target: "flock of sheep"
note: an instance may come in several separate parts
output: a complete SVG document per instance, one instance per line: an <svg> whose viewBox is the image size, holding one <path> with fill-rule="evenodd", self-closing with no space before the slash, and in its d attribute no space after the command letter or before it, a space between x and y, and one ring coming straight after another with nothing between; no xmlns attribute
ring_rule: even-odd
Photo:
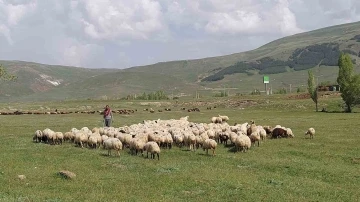
<svg viewBox="0 0 360 202"><path fill-rule="evenodd" d="M192 151L201 148L208 154L208 150L212 151L213 157L218 144L233 144L235 152L240 151L245 152L255 144L260 145L260 142L268 138L290 138L294 137L292 130L278 125L274 127L256 125L254 121L250 121L250 123L236 124L232 126L228 125L229 117L220 115L211 118L211 123L196 123L188 121L188 116L179 119L161 120L145 120L141 123L121 127L117 128L113 127L96 127L90 130L87 126L80 129L73 128L69 131L64 133L60 132L56 132L48 128L41 130L36 130L32 140L35 142L42 142L55 145L65 142L71 142L79 147L98 148L102 147L108 151L108 155L111 155L111 150L115 150L119 156L122 149L129 148L131 154L136 155L143 152L150 153L153 160L156 156L159 161L161 149L171 149L174 145L178 147L186 147ZM314 137L315 132L314 128L309 128L305 135L310 135L310 139Z"/></svg>

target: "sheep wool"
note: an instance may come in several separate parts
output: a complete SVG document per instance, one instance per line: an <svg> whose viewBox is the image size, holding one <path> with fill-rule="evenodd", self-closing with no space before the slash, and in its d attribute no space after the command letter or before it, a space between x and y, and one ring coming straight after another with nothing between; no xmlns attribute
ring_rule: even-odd
<svg viewBox="0 0 360 202"><path fill-rule="evenodd" d="M156 142L152 141L149 141L151 142L147 142L144 146L144 151L146 151L147 155L147 159L148 157L148 153L152 154L151 155L151 158L154 159L155 159L155 153L157 156L159 161L160 148L159 146Z"/></svg>
<svg viewBox="0 0 360 202"><path fill-rule="evenodd" d="M112 155L111 154L111 150L116 150L119 157L120 155L120 150L122 150L122 145L121 141L117 138L109 138L107 139L103 142L104 146L105 149L108 150L108 156Z"/></svg>
<svg viewBox="0 0 360 202"><path fill-rule="evenodd" d="M310 139L313 139L315 134L315 129L314 128L310 128L306 131L305 136L308 135L310 136Z"/></svg>
<svg viewBox="0 0 360 202"><path fill-rule="evenodd" d="M215 140L211 139L206 139L204 142L202 148L203 146L203 150L206 150L206 154L208 154L208 150L211 149L212 151L212 155L215 156L216 154L215 155L215 150L217 146L217 142Z"/></svg>

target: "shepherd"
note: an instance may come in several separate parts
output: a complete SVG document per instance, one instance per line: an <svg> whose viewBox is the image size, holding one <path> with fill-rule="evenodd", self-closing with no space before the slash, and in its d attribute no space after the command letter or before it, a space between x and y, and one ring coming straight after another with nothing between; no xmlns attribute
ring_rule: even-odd
<svg viewBox="0 0 360 202"><path fill-rule="evenodd" d="M111 123L113 117L112 112L109 106L110 105L106 105L105 109L104 110L103 116L104 118L104 122L106 127L110 127Z"/></svg>

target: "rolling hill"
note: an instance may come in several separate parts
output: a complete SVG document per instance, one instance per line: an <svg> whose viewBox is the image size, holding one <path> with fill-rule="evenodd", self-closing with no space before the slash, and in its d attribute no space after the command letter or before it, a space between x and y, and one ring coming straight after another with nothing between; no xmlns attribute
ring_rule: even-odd
<svg viewBox="0 0 360 202"><path fill-rule="evenodd" d="M263 90L262 76L270 75L270 86L275 90L282 88L292 89L299 88L306 89L307 75L307 69L313 69L318 81L326 81L335 82L338 70L337 61L340 52L346 52L352 56L357 72L359 72L360 42L360 22L347 24L339 25L290 36L276 40L250 51L217 57L189 60L162 62L150 65L129 68L121 70L117 69L91 69L75 67L57 66L18 61L0 61L3 66L10 72L18 76L18 80L14 82L5 82L1 81L0 100L5 101L27 101L46 100L85 99L118 98L131 94L161 90L169 93L190 95L197 91L203 94L212 94L224 88L231 88L231 93L248 93L255 89Z"/></svg>

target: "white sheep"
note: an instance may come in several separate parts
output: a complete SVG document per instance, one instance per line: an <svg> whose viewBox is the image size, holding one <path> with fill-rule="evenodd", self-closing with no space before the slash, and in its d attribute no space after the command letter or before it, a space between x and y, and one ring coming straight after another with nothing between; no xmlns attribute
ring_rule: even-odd
<svg viewBox="0 0 360 202"><path fill-rule="evenodd" d="M259 147L260 144L260 142L261 138L260 135L258 131L254 131L256 132L251 133L249 137L251 141L252 144L253 142L254 146L257 141Z"/></svg>
<svg viewBox="0 0 360 202"><path fill-rule="evenodd" d="M305 132L305 136L308 135L310 136L310 139L313 139L315 134L315 129L314 128L310 128Z"/></svg>
<svg viewBox="0 0 360 202"><path fill-rule="evenodd" d="M224 116L219 114L218 116L220 117L222 121L220 122L225 122L229 121L229 117L228 116Z"/></svg>
<svg viewBox="0 0 360 202"><path fill-rule="evenodd" d="M62 132L55 132L55 139L54 137L55 143L60 144L62 144L64 140L64 136Z"/></svg>
<svg viewBox="0 0 360 202"><path fill-rule="evenodd" d="M107 139L103 142L104 148L108 150L108 156L112 155L111 154L111 150L116 150L119 157L120 155L120 150L122 150L122 145L121 141L117 138L109 138Z"/></svg>
<svg viewBox="0 0 360 202"><path fill-rule="evenodd" d="M74 140L74 143L82 148L84 147L84 144L85 146L88 140L88 136L84 131L80 130L77 132L76 132Z"/></svg>
<svg viewBox="0 0 360 202"><path fill-rule="evenodd" d="M239 135L236 139L234 143L235 143L235 151L241 151L246 152L249 148L250 150L251 145L251 141L249 137L246 135L243 134Z"/></svg>
<svg viewBox="0 0 360 202"><path fill-rule="evenodd" d="M217 142L215 140L211 139L206 139L203 143L202 147L204 151L205 150L206 150L206 154L208 154L208 150L211 149L212 151L212 155L215 156L216 154L215 155L215 150L217 146Z"/></svg>
<svg viewBox="0 0 360 202"><path fill-rule="evenodd" d="M287 134L288 137L293 138L294 138L294 134L290 128L286 128Z"/></svg>
<svg viewBox="0 0 360 202"><path fill-rule="evenodd" d="M159 146L156 142L152 141L150 141L148 142L144 145L144 151L146 151L147 155L147 159L148 157L148 153L152 154L151 155L151 158L154 159L155 159L155 153L157 156L159 161L159 155L161 151Z"/></svg>
<svg viewBox="0 0 360 202"><path fill-rule="evenodd" d="M41 130L36 130L33 137L33 141L37 142L41 142L42 141L43 133Z"/></svg>

